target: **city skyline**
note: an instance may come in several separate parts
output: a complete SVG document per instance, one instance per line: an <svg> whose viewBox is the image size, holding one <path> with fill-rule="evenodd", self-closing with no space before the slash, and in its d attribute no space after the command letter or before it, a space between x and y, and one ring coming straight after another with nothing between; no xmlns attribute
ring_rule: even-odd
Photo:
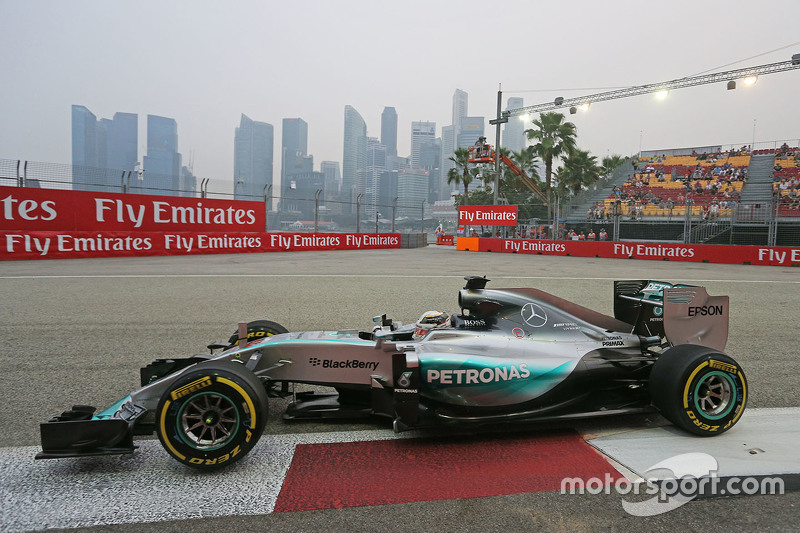
<svg viewBox="0 0 800 533"><path fill-rule="evenodd" d="M147 114L175 118L180 128L180 151L198 177L233 182L234 135L241 113L272 125L278 137L284 117L301 117L308 125L308 152L318 161L343 161L342 108L350 104L363 116L368 136L381 138L381 112L390 106L398 113L397 155L410 155L411 122L436 122L437 136L446 137L441 128L452 124L454 89L468 93L469 116L494 118L498 85L503 87L503 108L510 97L523 97L528 105L689 76L786 60L799 51L794 20L774 13L792 12L793 2L777 1L744 15L724 1L694 2L675 0L667 9L621 0L599 3L581 2L577 15L568 17L561 3L506 0L495 10L475 1L429 3L413 0L398 6L352 1L341 4L300 1L282 4L243 1L224 6L176 0L167 4L148 0L131 4L87 0L79 4L38 0L1 3L0 16L14 22L0 36L6 82L0 89L0 157L58 163L71 162L70 105L84 105L99 117L112 117L118 110L138 115L140 133L145 131ZM800 84L800 72L763 76L755 86L726 91L724 83L675 91L663 102L647 96L597 103L586 113L566 116L577 125L579 146L597 156L682 147L797 139L800 114L792 99ZM148 39L119 39L119 34L134 28ZM531 32L523 21L546 20ZM279 180L280 159L276 149L274 175ZM138 137L139 158L145 153L143 134ZM484 122L491 143L494 129Z"/></svg>

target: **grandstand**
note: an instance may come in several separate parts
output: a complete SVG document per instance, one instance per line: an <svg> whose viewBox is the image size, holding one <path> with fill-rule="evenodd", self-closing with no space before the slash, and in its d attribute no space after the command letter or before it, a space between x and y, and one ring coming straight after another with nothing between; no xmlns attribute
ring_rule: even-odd
<svg viewBox="0 0 800 533"><path fill-rule="evenodd" d="M568 225L586 230L597 226L612 227L620 239L641 240L663 240L698 243L797 245L800 239L800 150L785 143L781 147L751 151L749 147L734 148L710 147L666 150L641 154L626 163L626 167L590 197L586 196L566 207L564 217Z"/></svg>

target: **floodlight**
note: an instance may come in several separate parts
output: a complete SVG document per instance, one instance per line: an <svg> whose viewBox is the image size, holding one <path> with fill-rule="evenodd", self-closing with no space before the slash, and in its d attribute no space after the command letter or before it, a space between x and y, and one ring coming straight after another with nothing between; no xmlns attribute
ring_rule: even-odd
<svg viewBox="0 0 800 533"><path fill-rule="evenodd" d="M749 75L743 79L743 82L745 86L751 86L755 84L759 78L755 75Z"/></svg>
<svg viewBox="0 0 800 533"><path fill-rule="evenodd" d="M582 111L588 111L590 104L587 102L585 102L578 106L578 109Z"/></svg>
<svg viewBox="0 0 800 533"><path fill-rule="evenodd" d="M655 97L660 100L666 99L669 93L669 90L665 89L661 89L663 90L660 90L655 93Z"/></svg>

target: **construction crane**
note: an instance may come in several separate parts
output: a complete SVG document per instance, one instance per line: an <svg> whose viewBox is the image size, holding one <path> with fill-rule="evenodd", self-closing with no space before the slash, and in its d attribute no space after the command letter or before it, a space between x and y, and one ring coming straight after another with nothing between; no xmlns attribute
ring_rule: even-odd
<svg viewBox="0 0 800 533"><path fill-rule="evenodd" d="M514 174L521 178L522 183L532 192L540 198L547 204L547 197L530 177L514 162L509 158L501 153L496 152L486 141L486 137L480 136L474 145L469 148L468 162L473 163L480 163L495 164L498 158L500 162L504 163Z"/></svg>

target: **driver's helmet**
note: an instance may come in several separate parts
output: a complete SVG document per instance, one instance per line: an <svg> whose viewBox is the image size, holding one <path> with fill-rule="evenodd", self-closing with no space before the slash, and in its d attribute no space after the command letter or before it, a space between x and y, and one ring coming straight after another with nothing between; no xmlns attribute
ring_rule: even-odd
<svg viewBox="0 0 800 533"><path fill-rule="evenodd" d="M416 323L413 338L416 339L420 339L426 335L429 330L443 328L448 325L450 317L448 313L439 311L429 311L422 314Z"/></svg>

